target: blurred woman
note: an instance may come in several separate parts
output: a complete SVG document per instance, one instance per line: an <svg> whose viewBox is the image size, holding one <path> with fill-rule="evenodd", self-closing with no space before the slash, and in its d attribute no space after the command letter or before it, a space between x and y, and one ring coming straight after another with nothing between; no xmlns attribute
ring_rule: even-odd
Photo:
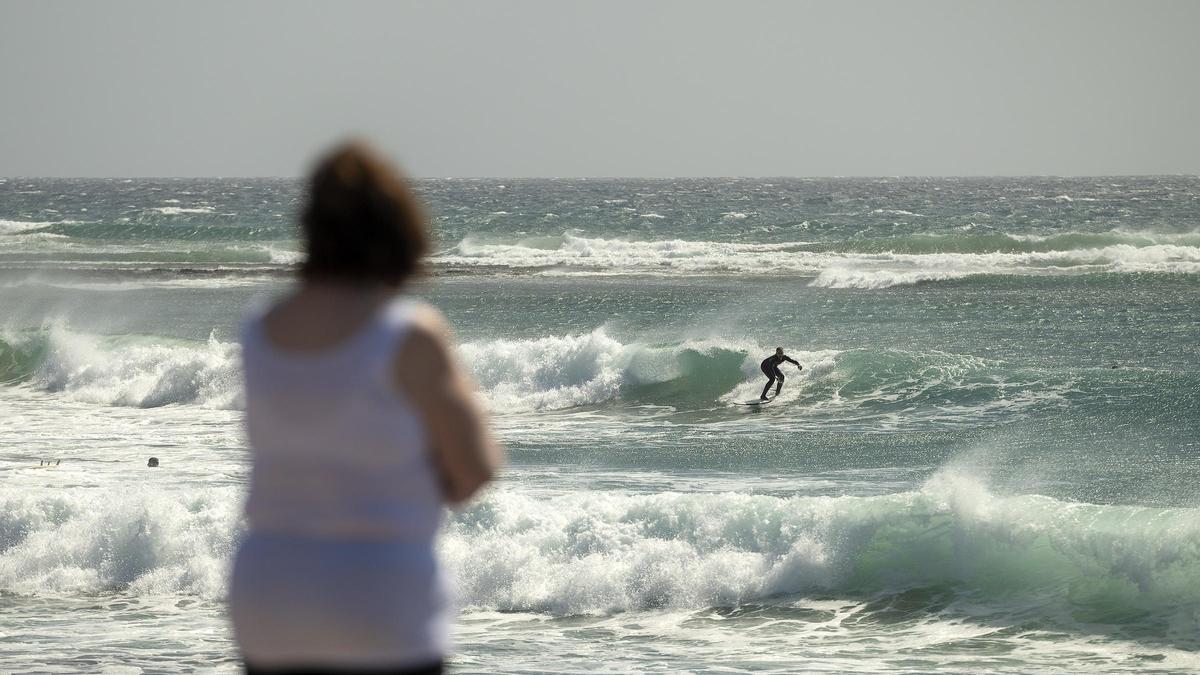
<svg viewBox="0 0 1200 675"><path fill-rule="evenodd" d="M397 294L416 271L427 248L426 219L400 175L363 145L351 144L336 149L316 167L301 222L306 253L297 287L280 301L250 310L242 330L247 429L254 462L246 514L249 532L236 557L231 587L231 613L247 672L362 672L439 673L446 653L448 609L433 545L444 505L466 501L494 476L501 459L469 382L455 362L445 323L436 311Z"/></svg>

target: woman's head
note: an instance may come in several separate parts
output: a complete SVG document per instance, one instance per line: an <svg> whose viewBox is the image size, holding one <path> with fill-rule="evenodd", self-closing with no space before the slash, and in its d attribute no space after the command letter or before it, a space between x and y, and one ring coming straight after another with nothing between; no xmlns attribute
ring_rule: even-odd
<svg viewBox="0 0 1200 675"><path fill-rule="evenodd" d="M353 142L339 146L319 161L311 177L307 204L300 219L307 256L300 269L301 277L307 280L326 280L362 284L384 284L398 286L416 272L421 258L428 250L427 224L422 209L397 170L362 143Z"/></svg>

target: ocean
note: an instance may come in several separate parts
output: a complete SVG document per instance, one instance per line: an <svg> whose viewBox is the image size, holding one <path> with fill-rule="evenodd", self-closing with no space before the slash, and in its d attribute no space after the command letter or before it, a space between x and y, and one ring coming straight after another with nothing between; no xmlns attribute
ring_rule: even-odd
<svg viewBox="0 0 1200 675"><path fill-rule="evenodd" d="M435 228L435 252L413 292L445 312L510 459L499 481L472 504L448 515L439 550L457 590L454 672L1195 672L1200 669L1200 185L1198 177L565 180L429 179L415 182ZM248 475L236 337L241 310L253 296L285 292L299 252L294 225L304 186L285 179L0 180L0 672L234 672L240 667L223 604ZM757 365L779 345L805 369L786 364L783 394L762 408L733 405L757 397L765 381Z"/></svg>

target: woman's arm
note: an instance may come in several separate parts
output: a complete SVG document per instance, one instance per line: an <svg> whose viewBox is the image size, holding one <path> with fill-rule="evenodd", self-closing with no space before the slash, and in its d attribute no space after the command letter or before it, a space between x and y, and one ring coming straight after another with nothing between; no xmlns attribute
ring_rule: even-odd
<svg viewBox="0 0 1200 675"><path fill-rule="evenodd" d="M456 363L449 347L450 341L449 329L441 315L431 308L422 308L396 356L393 366L396 383L414 405L425 424L435 464L439 472L445 497L452 505L466 501L494 476L502 461L502 450L492 437L483 412L477 403L472 384Z"/></svg>

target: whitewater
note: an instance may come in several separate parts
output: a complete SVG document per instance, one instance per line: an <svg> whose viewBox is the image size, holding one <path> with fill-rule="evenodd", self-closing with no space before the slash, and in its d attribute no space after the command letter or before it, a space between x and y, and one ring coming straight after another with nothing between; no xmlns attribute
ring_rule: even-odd
<svg viewBox="0 0 1200 675"><path fill-rule="evenodd" d="M436 243L425 277L410 291L442 309L455 329L458 356L473 377L511 461L495 486L448 518L437 546L456 589L454 670L461 672L1195 672L1200 666L1200 180L1196 177L994 179L426 180L416 185L433 218ZM230 558L245 530L240 514L248 476L237 328L243 308L255 298L285 292L300 254L292 222L302 196L296 181L270 179L0 180L0 672L236 672L241 665L224 614ZM782 396L761 410L732 404L757 397L764 381L757 364L780 345L805 368L786 367Z"/></svg>

